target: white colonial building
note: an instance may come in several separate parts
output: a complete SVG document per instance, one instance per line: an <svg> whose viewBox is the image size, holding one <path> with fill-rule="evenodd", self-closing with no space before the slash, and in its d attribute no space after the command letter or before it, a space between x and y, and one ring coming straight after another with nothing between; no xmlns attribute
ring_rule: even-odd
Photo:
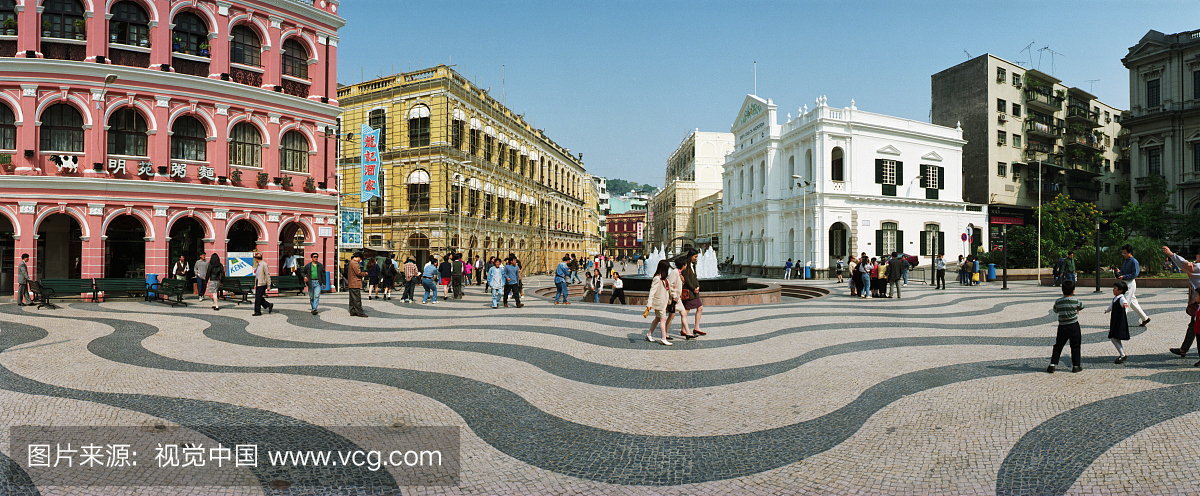
<svg viewBox="0 0 1200 496"><path fill-rule="evenodd" d="M927 267L934 253L943 253L949 261L971 251L967 243L959 241L969 228L987 225L985 206L962 202L962 130L856 110L853 100L849 108L829 108L824 97L817 99L815 109L801 109L797 118L778 125L775 104L748 94L730 130L735 136L735 151L725 158L722 237L724 256L733 255L736 272L769 275L780 274L785 261L790 258L823 271L852 253L876 256L894 251L920 256L921 264ZM972 229L970 235L979 236L985 231Z"/></svg>

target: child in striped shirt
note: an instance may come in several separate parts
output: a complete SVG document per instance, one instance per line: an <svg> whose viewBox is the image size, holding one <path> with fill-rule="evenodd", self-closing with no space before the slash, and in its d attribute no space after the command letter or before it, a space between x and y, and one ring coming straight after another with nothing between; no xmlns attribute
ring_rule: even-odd
<svg viewBox="0 0 1200 496"><path fill-rule="evenodd" d="M1071 357L1073 366L1071 372L1075 373L1082 370L1080 353L1081 341L1081 331L1078 322L1078 312L1084 308L1083 303L1074 297L1075 283L1067 279L1061 283L1063 296L1055 301L1053 308L1058 317L1058 330L1050 364L1047 369L1047 373L1054 373L1064 346L1069 340L1071 347Z"/></svg>

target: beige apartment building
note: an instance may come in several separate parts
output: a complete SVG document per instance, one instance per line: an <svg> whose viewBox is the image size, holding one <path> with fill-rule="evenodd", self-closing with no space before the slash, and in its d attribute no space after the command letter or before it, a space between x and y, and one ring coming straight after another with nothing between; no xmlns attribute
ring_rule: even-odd
<svg viewBox="0 0 1200 496"><path fill-rule="evenodd" d="M732 133L702 132L697 129L685 138L667 160L665 186L651 199L648 223L647 248L651 250L664 245L671 253L677 253L685 247L696 246L697 231L693 221L693 208L696 202L721 190L724 171L725 156L734 151L734 137Z"/></svg>

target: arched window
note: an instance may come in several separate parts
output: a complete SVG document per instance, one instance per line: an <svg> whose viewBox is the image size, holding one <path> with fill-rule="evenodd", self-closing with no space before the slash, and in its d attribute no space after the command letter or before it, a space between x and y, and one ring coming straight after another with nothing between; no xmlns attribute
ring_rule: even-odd
<svg viewBox="0 0 1200 496"><path fill-rule="evenodd" d="M84 8L78 0L46 0L43 4L45 8L42 14L42 31L49 31L49 37L58 38L72 38L76 35L83 35L84 31L76 27L77 21L84 22Z"/></svg>
<svg viewBox="0 0 1200 496"><path fill-rule="evenodd" d="M378 142L378 145L381 152L386 149L387 139L387 124L386 111L383 109L375 109L370 112L368 125L372 128L380 130Z"/></svg>
<svg viewBox="0 0 1200 496"><path fill-rule="evenodd" d="M110 21L110 42L129 45L137 45L140 41L149 39L149 17L144 9L133 1L122 1L113 5L111 11L112 17Z"/></svg>
<svg viewBox="0 0 1200 496"><path fill-rule="evenodd" d="M430 111L428 107L423 105L417 105L410 110L408 116L408 125L409 147L420 147L429 146L430 142Z"/></svg>
<svg viewBox="0 0 1200 496"><path fill-rule="evenodd" d="M109 155L124 155L142 157L148 156L147 149L148 138L147 133L147 124L144 118L132 107L124 107L113 112L108 121L107 142L108 146L107 150Z"/></svg>
<svg viewBox="0 0 1200 496"><path fill-rule="evenodd" d="M14 112L6 105L0 104L0 149L9 150L15 150L15 137L16 133L15 118Z"/></svg>
<svg viewBox="0 0 1200 496"><path fill-rule="evenodd" d="M408 208L410 212L425 212L429 211L430 205L430 177L427 171L419 169L410 173L406 182L408 191Z"/></svg>
<svg viewBox="0 0 1200 496"><path fill-rule="evenodd" d="M207 52L200 54L201 48L208 50L209 28L200 17L190 12L180 12L173 19L174 26L173 31L173 51L208 56Z"/></svg>
<svg viewBox="0 0 1200 496"><path fill-rule="evenodd" d="M835 147L832 152L831 159L831 179L835 181L844 181L843 149L839 147Z"/></svg>
<svg viewBox="0 0 1200 496"><path fill-rule="evenodd" d="M84 139L83 125L84 119L76 108L68 104L62 103L50 106L42 113L40 131L40 151L82 152Z"/></svg>
<svg viewBox="0 0 1200 496"><path fill-rule="evenodd" d="M172 126L171 145L171 158L176 159L202 161L206 161L207 136L205 127L200 120L194 117L185 115L178 117Z"/></svg>
<svg viewBox="0 0 1200 496"><path fill-rule="evenodd" d="M282 58L282 66L283 74L303 79L308 79L308 55L303 45L294 39L289 39L283 43Z"/></svg>
<svg viewBox="0 0 1200 496"><path fill-rule="evenodd" d="M229 158L229 164L253 167L261 167L262 140L258 129L250 123L242 122L234 126L231 135Z"/></svg>
<svg viewBox="0 0 1200 496"><path fill-rule="evenodd" d="M293 130L284 134L281 143L281 162L280 166L281 170L305 173L309 172L309 143L305 137L301 132Z"/></svg>
<svg viewBox="0 0 1200 496"><path fill-rule="evenodd" d="M245 25L238 25L233 28L232 33L233 39L231 43L231 62L250 66L261 67L261 44L258 35L250 28Z"/></svg>
<svg viewBox="0 0 1200 496"><path fill-rule="evenodd" d="M789 189L795 188L797 182L793 176L797 175L796 174L795 165L795 159L794 155L789 157L788 164L788 173ZM803 180L812 180L808 177L804 177Z"/></svg>

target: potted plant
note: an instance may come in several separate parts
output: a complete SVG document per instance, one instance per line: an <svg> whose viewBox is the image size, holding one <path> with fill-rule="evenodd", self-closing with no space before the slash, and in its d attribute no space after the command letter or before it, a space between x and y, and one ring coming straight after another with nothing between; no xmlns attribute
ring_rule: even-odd
<svg viewBox="0 0 1200 496"><path fill-rule="evenodd" d="M3 21L3 25L5 30L5 34L9 36L16 35L17 21L15 17L8 17Z"/></svg>
<svg viewBox="0 0 1200 496"><path fill-rule="evenodd" d="M75 36L77 40L85 40L86 38L85 32L86 24L86 20L79 19L74 22L75 32Z"/></svg>
<svg viewBox="0 0 1200 496"><path fill-rule="evenodd" d="M175 37L173 40L173 51L177 51L176 52L180 51L182 41L180 37Z"/></svg>
<svg viewBox="0 0 1200 496"><path fill-rule="evenodd" d="M143 36L140 40L140 46L143 47L148 47L150 46L148 38L144 37Z"/></svg>
<svg viewBox="0 0 1200 496"><path fill-rule="evenodd" d="M51 35L51 25L50 21L44 21L43 24L43 37L50 37Z"/></svg>
<svg viewBox="0 0 1200 496"><path fill-rule="evenodd" d="M206 42L202 42L199 46L199 51L201 56L205 56L205 57L209 56L210 44Z"/></svg>

